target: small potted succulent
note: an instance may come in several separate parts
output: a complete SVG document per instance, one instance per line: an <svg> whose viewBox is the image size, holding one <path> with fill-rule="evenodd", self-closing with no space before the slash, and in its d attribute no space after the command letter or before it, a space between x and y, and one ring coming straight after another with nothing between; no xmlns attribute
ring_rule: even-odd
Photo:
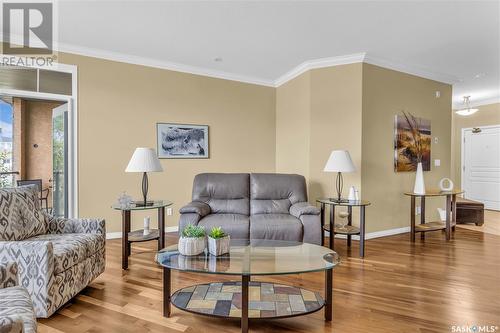
<svg viewBox="0 0 500 333"><path fill-rule="evenodd" d="M230 236L224 232L224 230L220 227L213 227L210 232L208 236L208 247L209 253L215 256L219 256L224 254L229 253L230 245Z"/></svg>
<svg viewBox="0 0 500 333"><path fill-rule="evenodd" d="M205 250L206 246L206 242L205 231L203 227L190 224L183 229L178 245L178 249L180 254L189 256L201 254Z"/></svg>

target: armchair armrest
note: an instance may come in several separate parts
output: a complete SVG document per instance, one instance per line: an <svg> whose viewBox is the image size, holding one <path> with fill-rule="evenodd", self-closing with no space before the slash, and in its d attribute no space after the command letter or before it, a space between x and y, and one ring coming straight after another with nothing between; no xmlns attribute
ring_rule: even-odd
<svg viewBox="0 0 500 333"><path fill-rule="evenodd" d="M6 262L4 263L0 263L0 289L3 288L11 287L19 285L18 284L18 277L17 273L18 271L18 267L16 263L14 262Z"/></svg>
<svg viewBox="0 0 500 333"><path fill-rule="evenodd" d="M209 205L203 202L195 201L192 202L182 207L179 212L182 214L190 213L194 213L199 215L199 216L203 217L209 214L210 214L211 210Z"/></svg>
<svg viewBox="0 0 500 333"><path fill-rule="evenodd" d="M105 235L105 220L103 219L82 218L78 219L69 219L58 217L53 217L49 220L48 229L48 233L52 234L75 233L81 233L100 234Z"/></svg>
<svg viewBox="0 0 500 333"><path fill-rule="evenodd" d="M299 218L303 215L318 215L320 214L320 210L316 207L312 205L307 202L300 202L293 204L290 208L290 214L298 218Z"/></svg>

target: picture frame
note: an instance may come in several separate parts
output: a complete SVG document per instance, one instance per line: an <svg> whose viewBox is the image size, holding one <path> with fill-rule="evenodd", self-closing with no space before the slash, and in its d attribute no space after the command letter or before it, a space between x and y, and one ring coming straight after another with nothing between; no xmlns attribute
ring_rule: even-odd
<svg viewBox="0 0 500 333"><path fill-rule="evenodd" d="M157 150L158 158L163 159L204 159L209 158L209 126L207 125L184 124L172 123L157 123Z"/></svg>
<svg viewBox="0 0 500 333"><path fill-rule="evenodd" d="M409 126L403 115L395 115L394 124L394 172L412 172L417 170L417 159L414 150L414 141L410 132ZM431 167L431 143L432 139L431 134L431 120L419 117L415 117L422 140L423 148L422 155L422 161L423 171L430 171Z"/></svg>

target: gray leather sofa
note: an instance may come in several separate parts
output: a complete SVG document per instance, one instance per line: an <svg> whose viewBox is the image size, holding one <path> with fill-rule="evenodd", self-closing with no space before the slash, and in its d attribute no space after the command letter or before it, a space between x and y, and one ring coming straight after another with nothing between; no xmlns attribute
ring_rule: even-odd
<svg viewBox="0 0 500 333"><path fill-rule="evenodd" d="M264 173L242 174L205 173L195 176L192 195L192 202L180 209L179 232L188 224L202 225L208 233L213 226L220 226L234 239L266 239L296 241L317 244L321 244L321 225L319 209L307 203L307 193L305 180L303 176L291 174L268 174Z"/></svg>

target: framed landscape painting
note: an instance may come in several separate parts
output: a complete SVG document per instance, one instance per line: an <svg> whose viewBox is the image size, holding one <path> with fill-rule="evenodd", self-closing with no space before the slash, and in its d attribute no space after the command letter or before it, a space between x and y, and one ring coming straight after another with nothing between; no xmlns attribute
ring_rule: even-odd
<svg viewBox="0 0 500 333"><path fill-rule="evenodd" d="M395 115L394 154L394 166L395 172L416 171L417 167L418 159L414 141L410 127L406 118L402 115ZM422 163L423 171L430 171L431 163L431 120L415 117L414 117L421 138L422 146Z"/></svg>
<svg viewBox="0 0 500 333"><path fill-rule="evenodd" d="M186 158L208 158L209 156L208 125L202 125L179 124L167 123L157 123L157 150L159 158L167 158L171 159Z"/></svg>

